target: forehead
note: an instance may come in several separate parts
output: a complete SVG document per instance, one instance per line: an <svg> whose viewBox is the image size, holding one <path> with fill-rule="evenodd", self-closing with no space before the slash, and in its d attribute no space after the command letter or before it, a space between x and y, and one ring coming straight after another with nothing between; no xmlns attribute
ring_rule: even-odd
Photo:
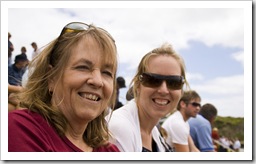
<svg viewBox="0 0 256 164"><path fill-rule="evenodd" d="M88 35L80 39L78 42L71 51L71 56L70 61L75 60L85 59L90 60L95 62L100 63L103 65L114 66L114 61L116 61L115 56L112 51L103 47L100 42L99 42L94 38ZM96 63L91 63L94 64Z"/></svg>
<svg viewBox="0 0 256 164"><path fill-rule="evenodd" d="M166 74L167 75L175 74L180 75L181 73L181 67L177 60L174 57L165 55L163 54L164 55L152 56L150 57L148 61L146 71L148 71L154 73L160 73L164 75Z"/></svg>
<svg viewBox="0 0 256 164"><path fill-rule="evenodd" d="M196 102L200 103L201 101L201 99L199 98L194 98L189 101L191 102Z"/></svg>

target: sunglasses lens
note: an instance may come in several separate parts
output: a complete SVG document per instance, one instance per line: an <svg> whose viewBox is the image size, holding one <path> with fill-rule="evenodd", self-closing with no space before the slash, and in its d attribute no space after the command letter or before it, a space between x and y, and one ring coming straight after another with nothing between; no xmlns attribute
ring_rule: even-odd
<svg viewBox="0 0 256 164"><path fill-rule="evenodd" d="M89 27L90 26L84 23L78 22L73 22L71 23L66 25L63 29L61 33L61 35L66 34L64 33L78 32L86 30L88 30Z"/></svg>
<svg viewBox="0 0 256 164"><path fill-rule="evenodd" d="M195 107L201 107L201 104L194 102L190 103Z"/></svg>
<svg viewBox="0 0 256 164"><path fill-rule="evenodd" d="M153 87L151 88L157 87L161 85L162 81L161 79L158 79L151 75L147 74L144 73L142 76L143 77L141 82L142 82L143 85L147 87Z"/></svg>
<svg viewBox="0 0 256 164"><path fill-rule="evenodd" d="M176 90L181 89L183 86L183 81L181 76L174 76L169 78L172 78L165 81L167 81L168 88L170 88Z"/></svg>
<svg viewBox="0 0 256 164"><path fill-rule="evenodd" d="M164 80L165 80L169 89L176 90L181 89L183 86L183 77L179 76L166 76L154 74L144 73L141 76L141 81L144 86L153 88L158 87L162 84Z"/></svg>

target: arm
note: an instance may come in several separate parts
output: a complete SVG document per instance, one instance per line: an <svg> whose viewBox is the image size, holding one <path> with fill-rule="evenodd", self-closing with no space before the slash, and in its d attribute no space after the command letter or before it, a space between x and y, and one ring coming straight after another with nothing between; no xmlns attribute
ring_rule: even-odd
<svg viewBox="0 0 256 164"><path fill-rule="evenodd" d="M190 152L201 152L199 150L194 144L192 137L189 135L188 140L189 148Z"/></svg>
<svg viewBox="0 0 256 164"><path fill-rule="evenodd" d="M200 152L194 144L194 143L191 136L189 134L188 139L188 145L183 145L175 143L174 142L175 151L178 152Z"/></svg>
<svg viewBox="0 0 256 164"><path fill-rule="evenodd" d="M182 126L178 125L173 124L172 127L173 128L172 137L173 146L174 146L176 152L188 152L190 151L189 142L188 136L190 136L188 132L185 127L180 127Z"/></svg>
<svg viewBox="0 0 256 164"><path fill-rule="evenodd" d="M173 143L175 150L175 152L189 152L189 145L183 145L175 143Z"/></svg>
<svg viewBox="0 0 256 164"><path fill-rule="evenodd" d="M163 126L166 130L168 134L167 140L171 143L170 146L171 144L174 148L174 151L177 152L189 152L189 144L188 142L189 130L183 120L178 119L171 117L165 121L170 121L170 124L169 122L165 122L163 125Z"/></svg>
<svg viewBox="0 0 256 164"><path fill-rule="evenodd" d="M19 100L17 96L17 93L22 91L23 88L21 86L17 86L8 84L8 111L11 111L16 109L19 108Z"/></svg>
<svg viewBox="0 0 256 164"><path fill-rule="evenodd" d="M9 93L18 92L22 91L23 87L19 86L12 85L8 84L8 91Z"/></svg>
<svg viewBox="0 0 256 164"><path fill-rule="evenodd" d="M199 128L202 130L198 131L198 136L201 136L198 138L198 142L200 151L205 152L215 152L211 134L211 128L210 124L202 126Z"/></svg>

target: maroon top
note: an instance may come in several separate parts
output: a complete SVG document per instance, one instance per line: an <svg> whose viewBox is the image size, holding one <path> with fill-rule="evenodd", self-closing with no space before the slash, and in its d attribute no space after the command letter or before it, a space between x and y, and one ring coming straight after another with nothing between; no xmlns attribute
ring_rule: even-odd
<svg viewBox="0 0 256 164"><path fill-rule="evenodd" d="M24 110L16 110L9 112L8 117L8 151L11 152L82 152L82 150L77 147L72 143L65 137L60 137L53 127L49 125L45 119L39 114L26 109ZM109 145L93 149L93 152L119 152L119 149L113 144L109 143Z"/></svg>

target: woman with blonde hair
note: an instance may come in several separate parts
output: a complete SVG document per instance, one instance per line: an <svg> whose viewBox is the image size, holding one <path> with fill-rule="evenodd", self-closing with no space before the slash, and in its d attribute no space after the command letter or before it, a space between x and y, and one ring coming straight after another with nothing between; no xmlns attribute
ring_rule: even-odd
<svg viewBox="0 0 256 164"><path fill-rule="evenodd" d="M113 135L113 141L121 151L130 152L157 152L174 151L165 142L164 138L160 134L157 125L162 118L175 109L182 95L184 82L186 85L185 66L182 57L175 52L170 44L166 43L160 47L153 50L148 53L141 59L135 76L132 81L134 99L129 101L126 105L115 111L106 118L109 120L109 128Z"/></svg>

